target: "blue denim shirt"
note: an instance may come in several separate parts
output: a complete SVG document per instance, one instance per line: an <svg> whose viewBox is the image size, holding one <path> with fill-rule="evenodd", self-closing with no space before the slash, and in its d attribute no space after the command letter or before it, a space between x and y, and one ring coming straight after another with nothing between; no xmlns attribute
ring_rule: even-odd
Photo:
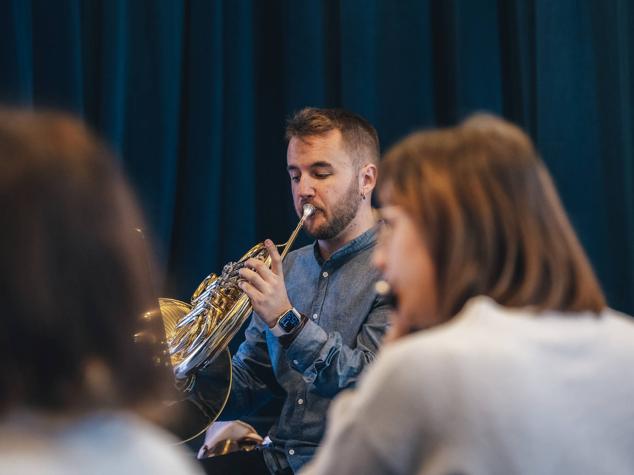
<svg viewBox="0 0 634 475"><path fill-rule="evenodd" d="M324 433L327 409L335 395L342 390L354 386L360 374L374 358L387 327L389 306L374 293L374 285L380 275L371 263L372 249L376 242L376 226L337 250L326 262L321 258L317 244L306 246L289 254L284 261L284 274L289 300L296 309L308 317L308 321L288 347L284 348L262 320L254 314L245 332L245 339L233 358L233 382L229 400L221 416L222 419L236 419L252 413L274 396L285 399L280 416L269 432L274 447L278 453L285 453L291 467L295 472L312 457ZM270 466L270 454L264 458Z"/></svg>

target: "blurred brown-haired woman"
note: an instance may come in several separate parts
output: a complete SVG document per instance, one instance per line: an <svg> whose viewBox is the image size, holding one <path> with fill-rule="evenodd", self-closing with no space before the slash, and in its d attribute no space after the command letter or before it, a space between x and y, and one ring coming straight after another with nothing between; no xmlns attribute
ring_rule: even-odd
<svg viewBox="0 0 634 475"><path fill-rule="evenodd" d="M396 302L390 337L393 343L385 347L355 393L344 394L332 406L324 445L306 473L408 473L429 474L470 473L598 473L625 474L634 471L634 454L630 449L634 439L633 382L625 377L634 359L634 324L631 319L607 308L600 287L562 207L549 174L526 135L515 126L491 116L478 115L451 129L414 133L388 151L380 170L379 189L385 223L374 260L393 290Z"/></svg>
<svg viewBox="0 0 634 475"><path fill-rule="evenodd" d="M0 473L195 473L197 467L175 448L170 437L132 413L150 417L160 409L160 401L170 395L172 383L167 367L156 362L156 342L149 338L135 344L133 334L151 329L151 310L156 306L147 277L147 248L135 229L142 224L137 207L113 157L80 123L62 114L0 110L0 226L3 241L0 250L0 293L3 305L0 320L0 358L4 365L0 377Z"/></svg>

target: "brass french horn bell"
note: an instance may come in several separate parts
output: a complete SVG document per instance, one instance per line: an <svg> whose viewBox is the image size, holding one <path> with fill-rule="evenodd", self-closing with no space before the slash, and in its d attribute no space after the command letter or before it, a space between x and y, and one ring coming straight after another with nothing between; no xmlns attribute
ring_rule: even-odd
<svg viewBox="0 0 634 475"><path fill-rule="evenodd" d="M202 415L201 409L190 404L184 399L181 403L187 413L183 419L201 419L174 430L181 439L190 440L206 430L209 425L215 421L224 408L231 388L231 356L227 346L251 314L252 306L248 297L238 286L240 277L238 272L249 258L255 258L270 266L271 258L262 242L253 247L236 262L230 262L225 265L220 276L212 273L203 280L192 295L190 304L174 299L160 298L159 305L165 329L166 342L172 367L177 381L185 381L198 370L208 368L207 370L215 375L222 375L213 389L216 393L207 399L215 402L212 407L205 407ZM315 207L306 203L303 207L303 214L297 226L286 243L276 246L283 247L281 258L283 259L289 251L306 219L314 213Z"/></svg>

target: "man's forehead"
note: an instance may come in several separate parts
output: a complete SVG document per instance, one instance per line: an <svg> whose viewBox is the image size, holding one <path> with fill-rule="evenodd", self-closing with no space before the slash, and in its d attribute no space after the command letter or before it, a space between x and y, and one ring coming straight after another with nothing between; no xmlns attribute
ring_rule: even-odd
<svg viewBox="0 0 634 475"><path fill-rule="evenodd" d="M345 165L351 162L351 159L341 140L341 134L339 130L333 130L326 134L301 137L293 137L289 142L287 153L287 162L289 167L301 161L302 166L308 167L329 164L330 166Z"/></svg>

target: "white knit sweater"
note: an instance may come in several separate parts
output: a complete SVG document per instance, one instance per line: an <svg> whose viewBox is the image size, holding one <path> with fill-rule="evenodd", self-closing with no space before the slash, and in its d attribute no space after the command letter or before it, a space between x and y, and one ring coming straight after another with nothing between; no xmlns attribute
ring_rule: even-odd
<svg viewBox="0 0 634 475"><path fill-rule="evenodd" d="M470 301L460 315L447 324L409 336L384 348L356 390L342 394L331 406L326 436L317 457L301 474L419 474L424 475L493 474L634 474L634 319L607 309L601 316L548 313L537 315L527 310L513 310L502 307L483 296Z"/></svg>

